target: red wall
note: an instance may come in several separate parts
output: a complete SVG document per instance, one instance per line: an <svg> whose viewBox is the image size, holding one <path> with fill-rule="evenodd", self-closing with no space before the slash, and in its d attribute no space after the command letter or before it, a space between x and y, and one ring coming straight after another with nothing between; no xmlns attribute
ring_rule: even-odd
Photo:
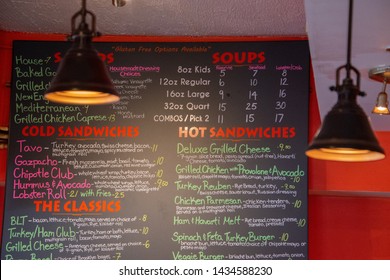
<svg viewBox="0 0 390 280"><path fill-rule="evenodd" d="M309 230L309 259L390 259L390 155L385 160L367 163L343 163L315 160L309 160ZM0 32L0 126L8 125L10 92L9 88L4 85L11 80L11 53L13 40L64 40L65 35L11 33L13 32ZM320 123L314 81L312 81L312 90L310 104L310 135L313 135ZM111 41L163 41L178 40L177 38L113 36L105 36L100 40ZM6 168L6 157L7 151L3 149L0 153L0 180L1 220L3 215L4 187ZM381 144L386 151L390 151L390 132L378 132L377 136ZM238 40L256 40L256 38L244 37L211 38L215 41ZM185 37L179 39L180 41L205 40L205 38L195 38ZM294 39L290 37L277 38L281 40Z"/></svg>

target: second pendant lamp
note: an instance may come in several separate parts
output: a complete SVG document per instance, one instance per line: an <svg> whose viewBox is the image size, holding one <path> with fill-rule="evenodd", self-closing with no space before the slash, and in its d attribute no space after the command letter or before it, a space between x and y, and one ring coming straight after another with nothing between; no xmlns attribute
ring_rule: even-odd
<svg viewBox="0 0 390 280"><path fill-rule="evenodd" d="M378 94L377 99L375 106L372 111L372 113L382 115L390 115L390 111L388 106L389 104L388 100L388 96L386 92L386 88L387 84L390 79L390 66L379 66L374 68L370 69L369 74L369 78L375 81L377 81L383 84L382 91Z"/></svg>
<svg viewBox="0 0 390 280"><path fill-rule="evenodd" d="M379 144L369 122L368 118L361 107L357 103L357 96L365 94L360 91L360 74L358 70L351 65L351 44L352 20L353 0L349 0L349 7L348 43L347 54L347 63L336 70L336 86L330 89L337 92L338 100L331 110L325 117L321 127L310 144L306 152L307 156L317 159L338 161L355 162L380 160L384 158L385 154L383 149ZM341 84L339 82L340 70L346 70L346 76ZM351 76L352 72L356 75L357 82L354 86Z"/></svg>
<svg viewBox="0 0 390 280"><path fill-rule="evenodd" d="M58 68L56 77L54 78L44 96L48 100L53 102L78 105L93 105L113 103L119 101L119 96L112 82L105 65L92 45L92 38L98 35L95 29L96 23L95 15L86 9L86 0L82 0L82 9L73 15L71 23L72 25L72 33L69 39L74 42L72 46L68 51L62 60ZM85 18L89 15L91 18L92 28L90 30ZM80 22L76 29L76 20L80 17Z"/></svg>

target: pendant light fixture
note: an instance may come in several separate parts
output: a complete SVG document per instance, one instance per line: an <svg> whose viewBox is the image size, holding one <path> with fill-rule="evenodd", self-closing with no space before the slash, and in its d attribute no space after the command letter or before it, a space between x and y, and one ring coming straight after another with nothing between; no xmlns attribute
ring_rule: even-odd
<svg viewBox="0 0 390 280"><path fill-rule="evenodd" d="M73 45L64 56L58 68L56 77L52 81L50 86L44 95L45 99L54 102L79 105L93 105L113 103L119 100L119 96L114 87L105 65L92 45L92 38L100 35L96 31L96 19L94 14L86 9L86 0L82 0L82 6L81 10L74 14L71 21L72 33L68 40L73 41ZM86 21L88 14L91 18L91 30ZM80 23L76 29L76 19L81 18Z"/></svg>
<svg viewBox="0 0 390 280"><path fill-rule="evenodd" d="M382 90L378 95L376 104L372 111L372 113L376 114L385 115L389 115L390 111L388 105L388 96L386 92L387 81L390 81L390 66L380 66L369 70L369 78L376 81L383 83L383 86Z"/></svg>
<svg viewBox="0 0 390 280"><path fill-rule="evenodd" d="M349 14L347 52L347 63L336 70L336 86L329 88L333 91L337 91L338 100L331 110L325 117L321 127L310 144L306 152L307 156L317 159L338 161L355 162L380 160L385 157L384 151L380 146L371 127L368 119L363 110L357 103L357 97L366 95L360 91L360 73L355 67L351 65L351 48L352 22L353 0L349 0ZM346 76L340 85L340 71L345 70ZM351 77L352 72L356 75L356 86Z"/></svg>
<svg viewBox="0 0 390 280"><path fill-rule="evenodd" d="M4 149L7 148L8 144L8 140L9 132L8 127L1 127L0 125L0 149Z"/></svg>

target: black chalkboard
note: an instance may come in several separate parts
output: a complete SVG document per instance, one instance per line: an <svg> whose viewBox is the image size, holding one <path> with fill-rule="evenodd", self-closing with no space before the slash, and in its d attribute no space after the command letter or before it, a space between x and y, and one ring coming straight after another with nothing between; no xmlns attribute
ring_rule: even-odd
<svg viewBox="0 0 390 280"><path fill-rule="evenodd" d="M43 92L48 87L62 57L70 45L64 42L15 41L13 48L11 115L2 254L2 259L177 259L307 259L307 162L304 152L307 144L309 76L309 55L308 42L304 40L288 41L221 42L164 42L94 43L105 63L121 98L117 104L92 106L74 106L49 103L43 99Z"/></svg>

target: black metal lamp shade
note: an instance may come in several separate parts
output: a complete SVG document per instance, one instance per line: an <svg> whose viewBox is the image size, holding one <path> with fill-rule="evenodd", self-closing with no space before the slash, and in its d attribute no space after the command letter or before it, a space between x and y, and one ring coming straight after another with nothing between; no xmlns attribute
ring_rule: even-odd
<svg viewBox="0 0 390 280"><path fill-rule="evenodd" d="M322 125L306 152L306 155L313 158L327 160L356 162L363 161L371 161L383 159L385 155L384 151L380 146L372 129L368 119L362 108L356 103L356 93L353 92L355 89L347 83L343 85L341 90L338 93L338 101L325 117Z"/></svg>
<svg viewBox="0 0 390 280"><path fill-rule="evenodd" d="M68 104L81 105L92 105L113 103L120 99L118 94L115 89L105 65L92 45L92 38L100 35L96 30L96 18L94 14L86 9L86 0L82 0L82 6L81 10L74 14L71 21L72 29L72 35L68 38L74 42L72 47L65 55L58 68L56 77L53 79L49 88L45 93L44 97L49 101ZM86 21L88 15L91 18L92 28L90 29ZM81 18L77 28L76 27L77 18Z"/></svg>
<svg viewBox="0 0 390 280"><path fill-rule="evenodd" d="M45 94L45 98L50 101L54 102L70 104L87 104L91 105L112 103L118 101L119 97L110 78L105 65L94 48L89 44L80 44L79 40L76 40L71 48L66 54L59 66L56 77L53 80L49 88Z"/></svg>

